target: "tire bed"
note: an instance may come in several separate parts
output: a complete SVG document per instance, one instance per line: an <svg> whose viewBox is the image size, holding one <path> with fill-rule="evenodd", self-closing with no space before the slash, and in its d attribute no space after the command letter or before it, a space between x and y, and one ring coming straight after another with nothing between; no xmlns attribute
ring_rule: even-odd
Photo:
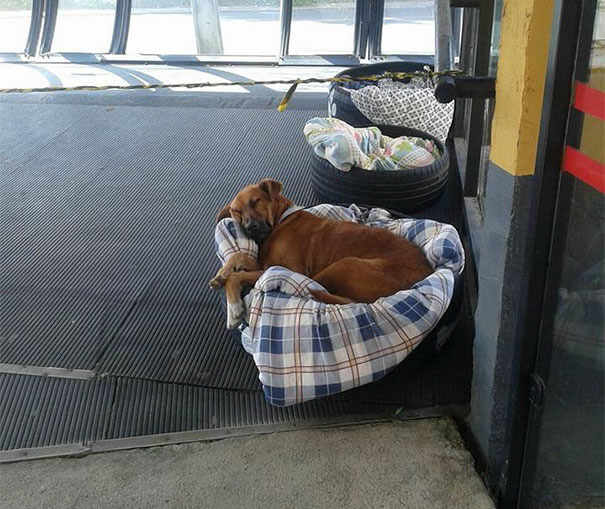
<svg viewBox="0 0 605 509"><path fill-rule="evenodd" d="M446 185L449 171L449 155L446 147L438 140L429 134L415 129L391 126L378 126L382 133L390 137L413 136L430 139L436 143L442 155L431 165L419 168L391 171L370 171L354 167L348 172L339 170L328 161L311 152L311 183L317 197L322 201L331 203L354 202L377 206L389 207L401 212L410 212L430 203L439 197Z"/></svg>

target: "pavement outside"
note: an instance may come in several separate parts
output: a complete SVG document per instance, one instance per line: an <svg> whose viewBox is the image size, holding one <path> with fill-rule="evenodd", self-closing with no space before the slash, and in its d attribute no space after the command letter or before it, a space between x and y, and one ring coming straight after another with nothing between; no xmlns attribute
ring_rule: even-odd
<svg viewBox="0 0 605 509"><path fill-rule="evenodd" d="M0 88L22 87L27 88L32 87L98 85L134 85L148 83L172 83L203 82L226 83L236 81L259 80L287 80L299 78L329 78L340 72L344 68L333 66L253 66L249 65L233 66L182 66L158 64L150 65L83 64L69 63L0 63ZM260 95L272 95L276 92L285 93L290 85L266 85L254 87L226 86L197 89L177 89L182 92L238 93ZM322 93L327 97L328 83L299 85L296 92ZM37 98L30 94L27 99Z"/></svg>
<svg viewBox="0 0 605 509"><path fill-rule="evenodd" d="M442 418L347 427L298 431L227 439L219 441L107 453L78 458L62 458L0 465L0 491L3 507L8 509L85 507L89 508L224 507L332 507L489 508L494 507L451 420Z"/></svg>

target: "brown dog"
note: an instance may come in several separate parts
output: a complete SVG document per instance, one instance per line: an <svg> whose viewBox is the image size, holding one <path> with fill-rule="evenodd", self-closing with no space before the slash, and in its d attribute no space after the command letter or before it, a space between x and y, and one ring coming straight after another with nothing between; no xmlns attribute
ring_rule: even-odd
<svg viewBox="0 0 605 509"><path fill-rule="evenodd" d="M229 306L228 327L233 328L240 323L244 310L241 297L242 287L253 285L269 266L279 265L312 278L326 288L330 292L311 291L315 298L328 304L368 303L410 287L430 274L432 270L422 252L407 240L385 229L365 226L350 222L325 219L301 210L292 213L280 220L285 211L294 204L282 195L282 183L266 178L257 184L245 187L218 214L217 221L230 216L240 223L248 237L260 244L258 261L240 253L231 257L210 282L211 287L216 289L224 286Z"/></svg>

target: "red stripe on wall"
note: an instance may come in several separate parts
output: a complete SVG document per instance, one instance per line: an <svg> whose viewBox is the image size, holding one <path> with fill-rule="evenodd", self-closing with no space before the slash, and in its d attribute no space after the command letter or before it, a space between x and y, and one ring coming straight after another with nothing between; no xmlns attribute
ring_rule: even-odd
<svg viewBox="0 0 605 509"><path fill-rule="evenodd" d="M605 165L602 164L590 158L574 148L567 146L565 154L563 166L564 170L573 175L587 184L598 190L602 193L605 193Z"/></svg>
<svg viewBox="0 0 605 509"><path fill-rule="evenodd" d="M605 93L602 92L589 86L584 83L577 81L576 84L574 106L579 111L589 114L602 120L605 120Z"/></svg>

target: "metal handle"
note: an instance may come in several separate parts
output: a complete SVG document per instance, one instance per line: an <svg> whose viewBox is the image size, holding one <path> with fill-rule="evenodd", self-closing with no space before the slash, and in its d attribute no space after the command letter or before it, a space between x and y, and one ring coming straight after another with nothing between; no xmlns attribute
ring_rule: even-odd
<svg viewBox="0 0 605 509"><path fill-rule="evenodd" d="M441 103L447 103L452 101L457 98L495 98L495 78L487 77L449 76L441 76L438 80L434 93L437 100Z"/></svg>

